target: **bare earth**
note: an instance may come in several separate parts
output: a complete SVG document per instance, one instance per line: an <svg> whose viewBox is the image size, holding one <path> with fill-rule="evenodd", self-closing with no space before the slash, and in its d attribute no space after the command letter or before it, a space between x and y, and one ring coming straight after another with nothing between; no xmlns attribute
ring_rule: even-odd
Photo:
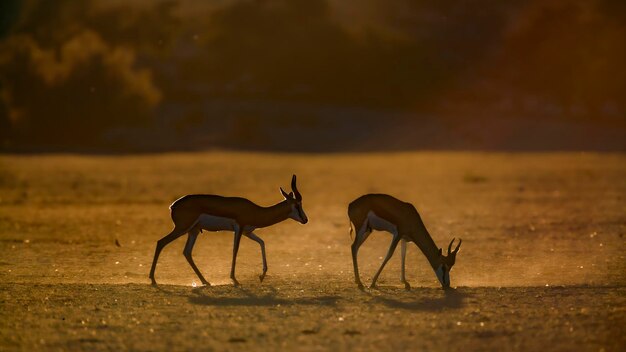
<svg viewBox="0 0 626 352"><path fill-rule="evenodd" d="M392 153L388 154L266 154L211 152L138 156L0 156L0 350L434 350L492 350L623 351L626 347L626 156L619 154ZM288 187L292 172L297 174L309 223L303 226L291 220L256 232L266 241L269 265L268 277L260 284L261 258L257 243L243 239L236 272L242 287L233 287L228 278L232 245L232 233L204 233L194 248L194 259L212 286L203 288L182 255L184 237L164 249L156 271L158 286L150 286L148 276L156 241L172 229L168 206L175 199L189 192L244 196L264 206L282 200L277 187ZM399 280L399 260L396 255L383 272L378 289L359 291L354 283L346 209L349 202L360 195L373 192L388 193L415 205L438 246L445 247L454 236L464 240L451 276L453 290L442 291L423 254L414 246L408 249L407 277L414 288L406 292ZM367 285L387 250L391 236L375 232L362 248L359 257L363 280Z"/></svg>

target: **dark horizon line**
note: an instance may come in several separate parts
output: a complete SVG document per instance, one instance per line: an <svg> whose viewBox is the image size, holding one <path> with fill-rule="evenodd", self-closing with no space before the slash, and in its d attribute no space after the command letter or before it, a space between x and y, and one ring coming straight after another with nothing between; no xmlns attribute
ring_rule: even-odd
<svg viewBox="0 0 626 352"><path fill-rule="evenodd" d="M461 152L482 153L524 154L563 153L622 154L626 153L626 146L619 148L584 148L566 147L544 148L521 148L469 147L462 148L458 147L445 148L441 147L411 148L390 148L380 149L364 148L346 149L284 148L251 148L241 147L237 148L216 146L203 148L162 148L117 150L104 148L86 148L82 149L76 148L14 148L0 149L0 156L17 155L29 156L42 155L59 155L63 154L87 156L111 156L152 155L170 153L205 153L218 152L276 154L288 155L293 154L325 154L329 155L344 154L363 154L378 153L385 154L411 152L418 153L422 152L447 153L457 153Z"/></svg>

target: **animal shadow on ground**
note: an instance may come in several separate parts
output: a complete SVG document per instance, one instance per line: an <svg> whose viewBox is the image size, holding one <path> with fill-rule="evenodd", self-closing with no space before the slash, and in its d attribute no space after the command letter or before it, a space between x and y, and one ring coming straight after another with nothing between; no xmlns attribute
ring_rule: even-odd
<svg viewBox="0 0 626 352"><path fill-rule="evenodd" d="M437 294L438 297L430 297L433 294L428 294L429 297L424 298L419 298L415 300L398 299L385 295L376 296L371 300L374 302L381 303L389 307L409 310L422 311L440 311L446 309L458 309L464 307L464 300L471 295L458 289L453 289L451 288ZM419 293L419 290L414 291Z"/></svg>
<svg viewBox="0 0 626 352"><path fill-rule="evenodd" d="M189 302L193 304L213 306L252 306L301 305L334 306L340 298L339 296L300 297L288 298L279 298L275 289L270 289L270 292L266 292L259 294L240 288L236 290L227 290L227 292L217 292L209 290L209 294L204 293L208 291L201 288L192 290L193 295L189 297Z"/></svg>

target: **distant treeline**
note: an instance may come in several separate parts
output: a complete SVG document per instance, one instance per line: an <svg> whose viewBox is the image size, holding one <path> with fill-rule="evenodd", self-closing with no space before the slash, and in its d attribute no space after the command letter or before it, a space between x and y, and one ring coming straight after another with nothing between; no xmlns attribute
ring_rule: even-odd
<svg viewBox="0 0 626 352"><path fill-rule="evenodd" d="M83 0L4 0L0 6L0 148L9 151L31 150L120 151L219 148L241 148L283 150L348 150L426 148L551 149L626 149L626 69L626 2L617 0L461 0L440 2L367 0L277 0L259 1ZM530 141L524 140L524 129L536 129ZM381 143L367 144L366 139L375 139Z"/></svg>

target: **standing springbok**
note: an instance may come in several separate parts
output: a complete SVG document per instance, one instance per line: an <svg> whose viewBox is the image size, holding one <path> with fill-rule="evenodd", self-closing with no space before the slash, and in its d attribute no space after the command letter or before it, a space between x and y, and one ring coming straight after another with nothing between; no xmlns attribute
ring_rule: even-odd
<svg viewBox="0 0 626 352"><path fill-rule="evenodd" d="M296 186L296 175L293 175L291 183L292 192L288 194L281 187L280 190L284 198L282 202L269 207L262 207L245 198L233 197L225 197L214 195L187 195L177 200L170 206L172 219L175 226L172 232L158 241L151 269L149 276L153 284L157 284L154 275L159 254L166 245L187 233L188 237L183 253L188 262L203 284L209 286L210 284L202 275L192 259L192 250L197 237L202 230L213 231L220 231L225 230L234 232L234 241L232 263L230 277L235 285L239 284L235 277L235 269L237 254L241 237L243 235L260 244L263 264L263 271L259 278L262 283L267 271L267 265L264 241L252 232L256 229L269 226L291 218L305 225L308 221L307 217L302 208L302 197Z"/></svg>
<svg viewBox="0 0 626 352"><path fill-rule="evenodd" d="M438 248L424 225L417 211L413 205L399 200L391 196L383 194L368 194L358 198L349 204L348 215L351 223L354 227L356 234L354 241L351 247L356 282L360 288L364 288L359 276L357 257L359 248L366 240L373 230L387 231L394 235L387 254L381 266L374 276L370 287L375 287L378 278L384 267L393 254L398 243L401 242L401 282L405 284L406 290L411 288L405 277L406 241L414 242L424 254L432 267L443 288L448 288L450 284L449 271L455 263L455 259L462 241L461 239L453 252L451 249L454 239L449 243L447 256L442 255L442 249ZM352 225L349 232L352 234Z"/></svg>

